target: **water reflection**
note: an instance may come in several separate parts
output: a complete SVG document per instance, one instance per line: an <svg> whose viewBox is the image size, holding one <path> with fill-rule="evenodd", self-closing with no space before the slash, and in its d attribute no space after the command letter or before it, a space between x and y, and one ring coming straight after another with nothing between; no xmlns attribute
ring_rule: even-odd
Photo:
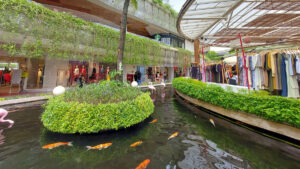
<svg viewBox="0 0 300 169"><path fill-rule="evenodd" d="M193 169L197 168L210 169L241 169L245 168L246 169L250 168L252 167L248 166L245 167L244 162L241 158L224 151L221 149L216 147L218 146L213 142L208 140L207 140L200 136L194 135L188 135L187 137L188 139L182 141L182 142L193 146L189 147L188 148L188 149L184 151L185 157L185 159L179 162L178 161L178 166L185 169Z"/></svg>
<svg viewBox="0 0 300 169"><path fill-rule="evenodd" d="M5 140L5 136L3 134L4 129L1 129L0 132L0 145L6 143L4 142Z"/></svg>
<svg viewBox="0 0 300 169"><path fill-rule="evenodd" d="M264 136L251 131L245 128L240 127L227 121L206 113L192 106L188 106L189 110L184 109L181 104L185 104L183 100L179 102L174 102L174 106L178 115L188 124L191 125L190 130L194 130L195 134L193 134L196 138L191 137L191 135L187 136L189 139L184 142L194 145L189 149L185 151L185 159L186 160L181 161L182 168L193 168L193 164L196 168L200 165L196 161L202 162L202 165L208 168L240 168L249 169L247 168L260 169L291 169L300 168L300 163L299 158L300 154L300 150L287 144ZM218 126L213 128L208 119L212 117ZM199 114L198 115L194 115L193 111ZM188 155L192 152L195 155ZM187 160L191 160L188 164Z"/></svg>
<svg viewBox="0 0 300 169"><path fill-rule="evenodd" d="M49 153L51 157L60 161L63 161L62 166L68 166L71 164L75 164L84 168L93 168L96 164L116 158L128 153L136 151L139 147L134 148L130 147L131 144L139 140L145 140L149 139L152 126L148 125L149 121L154 119L150 118L144 122L130 128L121 130L117 132L113 131L94 134L85 134L81 135L77 134L73 135L67 135L54 133L50 132L44 128L42 131L40 139L40 146L58 142L67 142L72 141L73 147L64 146L52 149L53 150L45 150L43 151ZM88 152L86 146L93 146L105 143L109 143L107 142L112 142L112 146L106 149L98 150L90 150Z"/></svg>

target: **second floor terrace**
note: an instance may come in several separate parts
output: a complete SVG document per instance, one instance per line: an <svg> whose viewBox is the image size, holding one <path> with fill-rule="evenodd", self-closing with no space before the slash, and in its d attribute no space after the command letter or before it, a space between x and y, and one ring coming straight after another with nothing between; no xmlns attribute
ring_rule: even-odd
<svg viewBox="0 0 300 169"><path fill-rule="evenodd" d="M56 12L44 7L44 6L23 0L12 0L10 1L0 0L0 13L2 17L0 19L0 47L12 56L18 56L38 58L48 58L76 60L91 60L104 62L115 63L117 54L119 39L119 31L114 30L103 26L80 19L66 13ZM125 50L124 63L141 65L166 66L182 66L186 64L186 60L190 60L191 52L161 44L153 40L130 34L127 34Z"/></svg>
<svg viewBox="0 0 300 169"><path fill-rule="evenodd" d="M129 7L128 19L128 23L127 27L129 32L148 37L150 37L155 34L166 33L171 33L177 35L176 25L177 15L173 12L159 5L153 0L138 0L138 4L136 8L131 5ZM116 27L120 26L120 21L123 9L124 1L116 0L33 0L50 8L61 8L67 10L75 11L88 14L102 19L104 24L109 23L110 26Z"/></svg>

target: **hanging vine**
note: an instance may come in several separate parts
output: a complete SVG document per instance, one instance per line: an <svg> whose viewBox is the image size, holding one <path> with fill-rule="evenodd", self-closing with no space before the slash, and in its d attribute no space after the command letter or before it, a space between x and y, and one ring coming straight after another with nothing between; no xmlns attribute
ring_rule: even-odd
<svg viewBox="0 0 300 169"><path fill-rule="evenodd" d="M8 53L12 56L23 56L35 58L42 58L46 57L60 59L85 60L93 60L110 63L116 63L119 38L119 32L103 26L89 22L73 16L68 13L56 12L42 6L34 2L28 2L25 0L0 0L0 48ZM164 51L165 46L153 40L136 36L131 34L127 34L125 49L124 62L128 64L151 65L162 65L167 64L165 57L167 57ZM183 49L177 49L179 55L173 57L178 57L178 63L184 63L184 56L192 56L192 53Z"/></svg>

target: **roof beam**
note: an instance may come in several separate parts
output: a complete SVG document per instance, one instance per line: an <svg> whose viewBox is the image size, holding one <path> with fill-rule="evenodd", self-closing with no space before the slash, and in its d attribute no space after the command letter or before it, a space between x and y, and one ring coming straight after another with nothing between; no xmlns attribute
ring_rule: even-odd
<svg viewBox="0 0 300 169"><path fill-rule="evenodd" d="M199 5L208 4L214 3L227 2L238 1L236 0L210 0L208 1L203 1L205 2L201 1L200 3L196 2L195 5Z"/></svg>
<svg viewBox="0 0 300 169"><path fill-rule="evenodd" d="M216 7L211 7L203 8L191 9L185 13L187 14L191 12L193 12L201 10L215 9L222 9L231 7L231 4L230 6L226 6Z"/></svg>
<svg viewBox="0 0 300 169"><path fill-rule="evenodd" d="M235 5L226 12L223 16L224 17L231 13L235 9L242 4L245 0L239 0ZM207 31L213 26L221 20L222 19L219 19L217 20L207 28L207 29L197 36L196 36L198 39Z"/></svg>
<svg viewBox="0 0 300 169"><path fill-rule="evenodd" d="M182 18L182 20L213 20L226 19L226 17L199 17L195 18Z"/></svg>

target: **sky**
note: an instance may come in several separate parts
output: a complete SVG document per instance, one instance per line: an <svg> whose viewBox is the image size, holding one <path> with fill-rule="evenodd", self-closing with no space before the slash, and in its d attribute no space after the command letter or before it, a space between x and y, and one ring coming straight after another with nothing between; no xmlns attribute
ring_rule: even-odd
<svg viewBox="0 0 300 169"><path fill-rule="evenodd" d="M173 8L176 12L179 12L181 8L186 1L187 0L169 0L169 3Z"/></svg>

